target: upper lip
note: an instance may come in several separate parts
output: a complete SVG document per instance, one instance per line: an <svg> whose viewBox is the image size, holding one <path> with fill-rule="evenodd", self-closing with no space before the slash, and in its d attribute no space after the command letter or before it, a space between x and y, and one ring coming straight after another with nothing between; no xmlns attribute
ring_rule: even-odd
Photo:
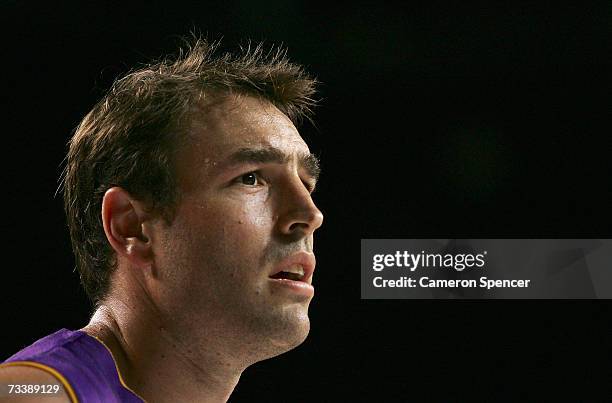
<svg viewBox="0 0 612 403"><path fill-rule="evenodd" d="M270 274L272 276L282 271L287 268L296 264L302 266L304 271L304 275L300 281L307 282L305 283L311 284L312 280L312 275L315 268L316 262L314 254L306 252L298 252L284 259L278 263Z"/></svg>

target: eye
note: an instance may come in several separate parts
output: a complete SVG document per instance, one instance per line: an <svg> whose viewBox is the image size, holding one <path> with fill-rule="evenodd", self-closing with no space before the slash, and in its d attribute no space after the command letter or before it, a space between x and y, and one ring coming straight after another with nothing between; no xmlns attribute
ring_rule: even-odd
<svg viewBox="0 0 612 403"><path fill-rule="evenodd" d="M258 185L260 181L259 178L259 174L256 172L250 172L242 175L238 178L237 179L240 183L249 186L254 186Z"/></svg>

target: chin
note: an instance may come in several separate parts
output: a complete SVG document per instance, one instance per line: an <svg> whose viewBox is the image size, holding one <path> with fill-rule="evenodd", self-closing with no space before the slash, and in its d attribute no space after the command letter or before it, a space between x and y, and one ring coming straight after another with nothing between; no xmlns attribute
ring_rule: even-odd
<svg viewBox="0 0 612 403"><path fill-rule="evenodd" d="M235 323L244 346L251 356L252 363L274 357L289 351L302 344L306 339L310 330L310 320L308 315L309 305L303 302L293 303L273 301L276 303L269 303L264 306L259 305L257 311L249 311L245 310Z"/></svg>
<svg viewBox="0 0 612 403"><path fill-rule="evenodd" d="M306 315L295 317L290 321L285 321L281 324L269 329L274 331L270 335L269 341L271 349L270 353L274 356L282 354L295 348L303 343L306 339L310 330L310 322L308 316Z"/></svg>

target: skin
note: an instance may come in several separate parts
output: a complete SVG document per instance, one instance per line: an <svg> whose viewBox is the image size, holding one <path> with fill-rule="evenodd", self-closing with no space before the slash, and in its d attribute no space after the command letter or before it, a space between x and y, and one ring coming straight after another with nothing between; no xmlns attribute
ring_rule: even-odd
<svg viewBox="0 0 612 403"><path fill-rule="evenodd" d="M313 253L313 233L322 223L323 217L310 196L316 179L298 156L309 154L309 149L290 120L270 103L248 96L228 95L196 111L189 131L190 139L178 152L177 175L180 197L174 219L170 224L151 214L123 188L110 188L104 196L101 214L106 236L117 255L117 269L113 271L109 293L83 330L106 345L111 352L126 386L147 401L164 402L188 401L209 402L227 401L242 373L249 365L288 351L303 342L309 331L308 307L312 296L298 293L277 285L268 277L281 260L297 252ZM284 157L282 161L228 163L228 158L240 149L260 149L273 147ZM46 372L33 367L0 368L0 380L25 379L33 383L51 380ZM70 400L65 393L53 398L57 402Z"/></svg>
<svg viewBox="0 0 612 403"><path fill-rule="evenodd" d="M52 403L71 402L70 398L61 383L51 374L43 370L25 366L7 366L0 369L0 384L2 388L2 397L0 401L5 402L19 403L23 402ZM9 389L7 385L44 385L49 388L47 385L59 385L58 393L19 395L14 393L9 396Z"/></svg>
<svg viewBox="0 0 612 403"><path fill-rule="evenodd" d="M180 197L174 220L169 225L159 218L148 214L144 206L120 188L109 189L103 199L102 217L107 238L117 254L118 269L113 273L110 292L84 330L109 347L128 387L148 401L227 401L241 374L249 365L288 351L303 342L309 331L308 307L312 297L277 286L268 278L281 260L297 252L313 253L313 233L322 223L323 216L312 200L311 193L316 179L298 157L309 154L309 149L290 120L269 102L247 96L228 95L196 114L189 131L191 138L178 154L177 175ZM236 150L246 149L274 148L285 156L282 161L227 163Z"/></svg>

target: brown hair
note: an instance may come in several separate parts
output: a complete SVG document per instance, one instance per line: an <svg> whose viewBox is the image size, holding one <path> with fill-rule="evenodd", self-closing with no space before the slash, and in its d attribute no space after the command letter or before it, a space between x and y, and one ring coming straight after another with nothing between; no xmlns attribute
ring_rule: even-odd
<svg viewBox="0 0 612 403"><path fill-rule="evenodd" d="M131 72L114 83L109 91L82 120L71 139L62 178L65 210L77 268L85 291L95 305L107 294L111 274L116 266L115 254L105 236L101 218L102 197L112 186L120 186L168 222L172 221L178 196L174 176L173 154L186 135L182 129L191 109L204 98L231 92L236 92L259 97L269 101L297 124L303 117L309 118L314 102L312 98L316 81L305 73L302 67L288 61L285 50L273 47L266 51L261 44L241 47L239 52L218 54L218 44L195 38L188 43L187 48L173 58L168 57Z"/></svg>

